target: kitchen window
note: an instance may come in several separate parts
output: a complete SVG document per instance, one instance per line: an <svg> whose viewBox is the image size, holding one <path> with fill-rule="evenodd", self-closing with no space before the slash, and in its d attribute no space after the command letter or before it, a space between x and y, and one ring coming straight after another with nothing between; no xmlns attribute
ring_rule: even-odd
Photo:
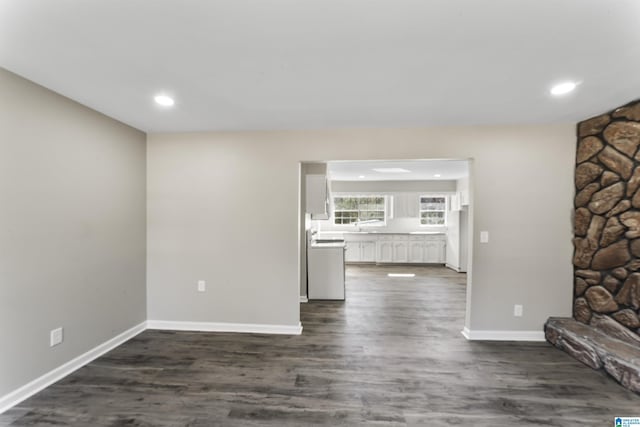
<svg viewBox="0 0 640 427"><path fill-rule="evenodd" d="M334 213L334 224L339 225L367 225L378 226L385 225L386 217L386 203L385 196L339 196L333 197Z"/></svg>
<svg viewBox="0 0 640 427"><path fill-rule="evenodd" d="M446 200L446 196L425 195L420 197L420 224L427 226L442 226L446 225L446 211L447 205Z"/></svg>

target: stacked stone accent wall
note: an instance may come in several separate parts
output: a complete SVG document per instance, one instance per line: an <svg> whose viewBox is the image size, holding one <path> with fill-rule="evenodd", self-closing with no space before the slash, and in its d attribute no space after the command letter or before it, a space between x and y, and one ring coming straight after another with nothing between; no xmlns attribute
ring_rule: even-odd
<svg viewBox="0 0 640 427"><path fill-rule="evenodd" d="M575 183L576 189L574 226L575 230L574 247L574 318L580 322L605 330L610 334L622 337L627 341L636 341L640 332L640 120L640 100L610 112L579 123L577 127L578 139L576 160Z"/></svg>

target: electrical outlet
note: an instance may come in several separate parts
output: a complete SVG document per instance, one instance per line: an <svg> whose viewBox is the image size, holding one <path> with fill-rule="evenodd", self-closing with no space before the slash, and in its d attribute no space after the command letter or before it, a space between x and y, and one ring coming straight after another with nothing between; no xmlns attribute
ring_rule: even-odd
<svg viewBox="0 0 640 427"><path fill-rule="evenodd" d="M52 347L61 344L63 340L63 328L61 327L50 331L50 347Z"/></svg>
<svg viewBox="0 0 640 427"><path fill-rule="evenodd" d="M199 292L205 292L206 290L206 282L203 280L199 280L197 283L197 288Z"/></svg>
<svg viewBox="0 0 640 427"><path fill-rule="evenodd" d="M517 317L522 317L523 315L523 306L518 304L514 305L514 316Z"/></svg>
<svg viewBox="0 0 640 427"><path fill-rule="evenodd" d="M489 241L489 232L487 231L481 231L480 234L480 243L488 243Z"/></svg>

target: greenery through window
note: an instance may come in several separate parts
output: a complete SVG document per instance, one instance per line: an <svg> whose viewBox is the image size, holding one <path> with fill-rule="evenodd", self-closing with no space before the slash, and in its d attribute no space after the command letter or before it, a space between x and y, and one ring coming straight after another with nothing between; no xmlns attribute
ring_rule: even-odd
<svg viewBox="0 0 640 427"><path fill-rule="evenodd" d="M420 196L420 221L421 225L446 225L446 196Z"/></svg>
<svg viewBox="0 0 640 427"><path fill-rule="evenodd" d="M342 196L333 198L334 206L334 224L343 225L353 224L354 225L383 225L385 222L385 196Z"/></svg>

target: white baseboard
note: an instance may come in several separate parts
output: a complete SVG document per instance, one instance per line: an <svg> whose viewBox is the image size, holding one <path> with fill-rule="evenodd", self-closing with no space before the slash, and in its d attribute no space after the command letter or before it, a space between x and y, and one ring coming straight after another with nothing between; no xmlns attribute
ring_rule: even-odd
<svg viewBox="0 0 640 427"><path fill-rule="evenodd" d="M68 375L120 345L142 332L146 329L146 322L142 322L90 350L83 354L60 366L6 395L0 397L0 414Z"/></svg>
<svg viewBox="0 0 640 427"><path fill-rule="evenodd" d="M465 273L468 272L460 267L457 267L453 265L447 263L446 265L445 263L445 267L450 269L459 273Z"/></svg>
<svg viewBox="0 0 640 427"><path fill-rule="evenodd" d="M546 341L544 331L521 331L499 330L469 330L466 326L461 332L464 337L468 340L476 341Z"/></svg>
<svg viewBox="0 0 640 427"><path fill-rule="evenodd" d="M445 267L457 272L460 272L460 270L459 268L454 266L454 265L446 263L445 266Z"/></svg>
<svg viewBox="0 0 640 427"><path fill-rule="evenodd" d="M252 324L230 323L201 322L175 321L147 320L147 329L187 331L220 332L247 333L272 334L299 335L302 333L302 326L300 322L297 326L286 325Z"/></svg>
<svg viewBox="0 0 640 427"><path fill-rule="evenodd" d="M308 297L305 295L301 295L300 298L300 303L308 303Z"/></svg>

